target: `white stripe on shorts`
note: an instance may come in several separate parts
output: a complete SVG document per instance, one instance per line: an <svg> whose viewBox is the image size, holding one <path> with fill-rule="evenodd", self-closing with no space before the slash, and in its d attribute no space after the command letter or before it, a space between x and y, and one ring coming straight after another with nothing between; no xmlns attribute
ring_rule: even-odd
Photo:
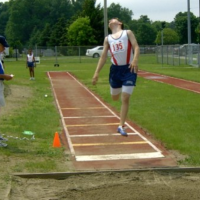
<svg viewBox="0 0 200 200"><path fill-rule="evenodd" d="M133 90L135 86L122 86L122 88L114 88L110 87L110 91L111 95L117 95L121 93L121 92L130 94L130 96L133 92Z"/></svg>

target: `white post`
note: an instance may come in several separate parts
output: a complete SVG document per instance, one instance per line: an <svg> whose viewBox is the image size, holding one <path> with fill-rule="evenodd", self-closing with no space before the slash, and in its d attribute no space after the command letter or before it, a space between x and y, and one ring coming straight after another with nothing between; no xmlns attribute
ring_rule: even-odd
<svg viewBox="0 0 200 200"><path fill-rule="evenodd" d="M106 37L108 34L108 26L107 13L107 0L104 0L104 36Z"/></svg>

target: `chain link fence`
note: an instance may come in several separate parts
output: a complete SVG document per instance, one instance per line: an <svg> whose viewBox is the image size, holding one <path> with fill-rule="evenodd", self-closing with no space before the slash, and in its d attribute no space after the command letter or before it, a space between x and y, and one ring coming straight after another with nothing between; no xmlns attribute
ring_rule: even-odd
<svg viewBox="0 0 200 200"><path fill-rule="evenodd" d="M90 63L92 62L96 63L98 59L101 55L100 52L94 59L92 55L90 56L86 56L87 49L91 49L95 47L93 46L56 46L52 47L52 46L47 47L43 46L34 46L36 47L31 48L34 54L34 56L39 64L43 61L48 61L51 63L53 63L58 66L64 63ZM10 51L10 55L6 57L6 61L26 61L29 48L25 47L20 50L21 49L14 49Z"/></svg>
<svg viewBox="0 0 200 200"><path fill-rule="evenodd" d="M47 47L43 46L43 47L35 45L32 49L37 62L40 63L44 60L48 60L56 66L62 65L64 63L96 63L102 52L102 46L98 46L101 50L98 51L94 50L95 46L61 46ZM173 65L178 66L184 64L193 66L200 67L200 44L186 44L184 45L168 45L158 46L146 45L140 46L140 54L145 55L154 55L157 60L157 64L158 63ZM20 50L18 49L14 49L7 60L26 60L26 56L28 53L29 48L25 47ZM90 53L89 55L85 55L89 49ZM108 56L108 63L110 59Z"/></svg>
<svg viewBox="0 0 200 200"><path fill-rule="evenodd" d="M184 45L169 45L157 46L156 51L157 62L160 63L165 64L174 65L178 66L182 64L190 65L196 67L200 67L200 45L198 44L186 44Z"/></svg>
<svg viewBox="0 0 200 200"><path fill-rule="evenodd" d="M55 65L65 63L85 63L92 62L96 63L98 59L101 55L103 48L103 46L97 46L100 47L101 48L97 51L95 50L96 46L62 46L48 47L42 46L44 47L38 46L36 45L32 50L36 59L38 63L42 62L44 60L48 60L55 63ZM8 58L7 56L7 60L26 60L26 56L28 53L29 48L25 47L21 50L17 49L13 49L9 56ZM140 53L143 54L151 54L155 55L156 50L156 46L140 46ZM90 51L89 55L86 55L86 54L88 50ZM110 60L110 54L108 54L108 60Z"/></svg>

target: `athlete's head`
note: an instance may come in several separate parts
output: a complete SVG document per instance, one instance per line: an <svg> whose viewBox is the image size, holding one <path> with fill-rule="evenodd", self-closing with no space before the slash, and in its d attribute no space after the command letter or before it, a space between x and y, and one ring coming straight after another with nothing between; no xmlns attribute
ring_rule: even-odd
<svg viewBox="0 0 200 200"><path fill-rule="evenodd" d="M4 37L0 35L0 53L4 51L6 47L9 47L7 42L5 38L6 37Z"/></svg>
<svg viewBox="0 0 200 200"><path fill-rule="evenodd" d="M32 49L29 49L28 52L29 55L33 54L32 53Z"/></svg>
<svg viewBox="0 0 200 200"><path fill-rule="evenodd" d="M122 21L117 18L113 18L109 20L109 28L112 29L112 26L115 25L120 25L122 30L123 28L124 30L124 26Z"/></svg>

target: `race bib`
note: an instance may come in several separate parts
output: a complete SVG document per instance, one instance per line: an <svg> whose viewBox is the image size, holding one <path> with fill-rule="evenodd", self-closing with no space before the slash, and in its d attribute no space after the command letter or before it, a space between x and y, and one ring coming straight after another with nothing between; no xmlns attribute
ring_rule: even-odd
<svg viewBox="0 0 200 200"><path fill-rule="evenodd" d="M114 54L125 51L125 46L123 41L116 41L118 42L113 42L110 47L113 54Z"/></svg>

